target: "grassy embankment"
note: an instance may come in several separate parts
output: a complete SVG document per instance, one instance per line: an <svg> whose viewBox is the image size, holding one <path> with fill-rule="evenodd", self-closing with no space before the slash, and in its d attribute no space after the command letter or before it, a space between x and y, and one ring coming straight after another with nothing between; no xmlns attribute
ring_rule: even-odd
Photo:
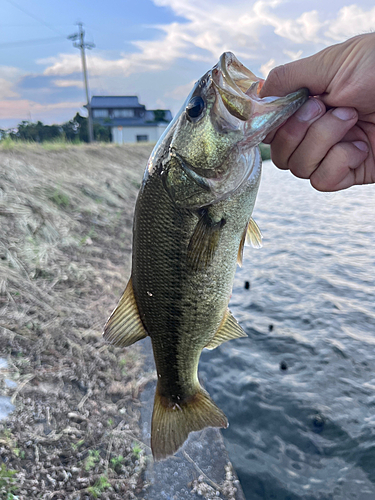
<svg viewBox="0 0 375 500"><path fill-rule="evenodd" d="M144 446L138 440L138 391L145 382L139 353L135 346L126 351L104 344L101 337L103 324L124 289L130 270L132 216L134 203L151 146L136 146L44 144L38 145L7 142L0 146L0 357L7 359L9 368L0 374L0 392L12 398L16 410L0 423L0 498L12 499L51 498L77 499L86 498L130 499L142 491L141 475L145 462ZM15 388L5 383L5 377L16 382Z"/></svg>

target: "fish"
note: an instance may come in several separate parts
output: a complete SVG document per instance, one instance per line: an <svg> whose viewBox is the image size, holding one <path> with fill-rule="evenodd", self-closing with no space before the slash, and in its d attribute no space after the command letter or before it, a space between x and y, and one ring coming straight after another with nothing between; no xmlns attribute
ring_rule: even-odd
<svg viewBox="0 0 375 500"><path fill-rule="evenodd" d="M149 158L135 207L133 227L132 270L128 284L118 304L105 325L104 338L114 345L127 347L147 336L151 339L157 374L157 381L151 427L151 448L155 460L164 459L176 453L191 433L209 427L226 428L229 420L201 385L198 378L198 363L203 349L213 349L228 340L247 336L228 308L236 267L242 260L244 244L248 241L257 247L261 246L261 233L252 216L261 175L261 158L258 145L270 131L279 126L308 99L308 89L301 89L284 97L259 98L259 91L263 80L257 77L230 52L224 52L217 64L196 82L181 109L160 138Z"/></svg>

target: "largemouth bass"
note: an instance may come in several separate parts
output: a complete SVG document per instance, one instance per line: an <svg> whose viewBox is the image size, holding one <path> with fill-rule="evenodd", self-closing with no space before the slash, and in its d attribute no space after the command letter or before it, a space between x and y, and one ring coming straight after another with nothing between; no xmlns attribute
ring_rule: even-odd
<svg viewBox="0 0 375 500"><path fill-rule="evenodd" d="M227 419L198 381L198 363L203 348L213 349L225 341L246 335L228 309L237 262L241 263L244 243L247 237L257 246L262 235L251 217L261 176L261 160L258 145L268 132L290 117L308 98L307 88L284 97L259 99L258 95L259 79L239 62L232 53L224 53L217 64L196 83L181 110L164 133L151 154L136 204L133 229L132 274L124 294L105 326L104 338L118 346L128 346L149 335L151 339L158 377L153 411L151 444L154 459L162 459L175 453L191 433L207 427L228 427Z"/></svg>

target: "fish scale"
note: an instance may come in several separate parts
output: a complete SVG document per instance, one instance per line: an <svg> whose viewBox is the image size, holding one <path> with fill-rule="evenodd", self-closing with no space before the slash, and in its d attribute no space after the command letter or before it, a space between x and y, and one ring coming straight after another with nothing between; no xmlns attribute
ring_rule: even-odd
<svg viewBox="0 0 375 500"><path fill-rule="evenodd" d="M124 294L105 326L104 337L116 345L127 346L149 335L151 339L158 378L155 396L151 430L151 448L155 459L163 459L176 452L190 433L209 426L225 427L229 424L224 414L200 385L198 378L198 363L203 348L213 349L229 339L247 336L228 310L228 306L237 263L241 263L245 238L260 246L261 233L251 217L261 176L261 160L257 145L267 133L290 116L307 99L308 91L303 89L283 98L259 99L254 75L230 53L224 53L217 65L197 82L183 107L162 136L151 155L136 203L133 228L132 274Z"/></svg>

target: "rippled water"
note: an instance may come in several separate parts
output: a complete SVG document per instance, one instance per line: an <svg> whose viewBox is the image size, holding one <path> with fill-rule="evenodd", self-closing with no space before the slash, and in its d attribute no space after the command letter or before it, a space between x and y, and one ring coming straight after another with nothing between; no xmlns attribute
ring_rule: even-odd
<svg viewBox="0 0 375 500"><path fill-rule="evenodd" d="M320 193L312 189L307 181L296 179L288 172L283 172L266 162L254 216L264 234L264 246L261 250L245 249L244 267L237 271L230 308L250 337L229 342L215 350L203 352L200 371L207 389L228 417L230 425L223 435L248 500L272 499L285 500L375 499L375 186L356 187L339 193ZM250 281L250 290L244 288L244 281Z"/></svg>

